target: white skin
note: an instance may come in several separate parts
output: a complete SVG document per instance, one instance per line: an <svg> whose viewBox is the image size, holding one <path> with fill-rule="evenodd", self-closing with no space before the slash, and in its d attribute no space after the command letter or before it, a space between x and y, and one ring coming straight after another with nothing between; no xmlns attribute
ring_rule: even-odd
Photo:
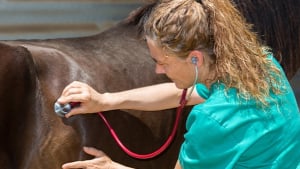
<svg viewBox="0 0 300 169"><path fill-rule="evenodd" d="M201 73L206 72L203 65L204 56L201 51L194 50L190 52L189 56L185 59L182 59L175 56L166 56L163 50L157 46L151 39L147 38L147 43L151 56L156 63L156 68L155 70L157 74L166 74L174 83L165 83L114 93L99 93L87 84L76 81L68 85L63 91L61 96L58 100L59 103L64 104L71 102L81 102L80 107L72 109L72 111L66 115L66 119L73 115L118 109L129 109L149 111L161 110L170 108L174 108L178 106L179 101L183 88L192 88L195 78L195 66L197 66L199 70L199 74L197 75L198 82L200 82ZM95 158L91 160L73 162L64 164L61 168L65 169L75 169L79 168L90 169L128 169L130 168L113 161L101 151L91 147L84 147L84 151L88 154L94 156ZM190 96L187 105L193 105L198 104L204 101L194 90ZM191 57L196 57L198 61L196 65L191 62ZM182 169L178 161L177 161L175 169Z"/></svg>

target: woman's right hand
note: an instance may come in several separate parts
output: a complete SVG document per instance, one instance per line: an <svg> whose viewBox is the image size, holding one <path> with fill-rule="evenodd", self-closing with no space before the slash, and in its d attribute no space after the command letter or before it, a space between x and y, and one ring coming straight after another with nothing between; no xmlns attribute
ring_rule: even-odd
<svg viewBox="0 0 300 169"><path fill-rule="evenodd" d="M174 83L164 83L148 86L112 93L99 93L87 84L81 82L75 81L65 87L60 97L57 101L61 104L64 104L72 102L81 102L80 106L72 109L66 116L67 118L73 115L79 114L92 113L103 111L113 110L118 109L127 109L147 111L154 111L161 110L178 107L182 92L182 89L178 89ZM198 104L204 101L204 99L200 97L195 90L194 90L187 104L192 105Z"/></svg>
<svg viewBox="0 0 300 169"><path fill-rule="evenodd" d="M87 84L82 82L74 81L65 87L61 95L58 99L57 102L61 104L66 104L72 102L80 102L80 106L78 107L73 108L65 117L70 117L70 116L78 114L93 113L106 110L105 109L104 102L104 94L101 94Z"/></svg>

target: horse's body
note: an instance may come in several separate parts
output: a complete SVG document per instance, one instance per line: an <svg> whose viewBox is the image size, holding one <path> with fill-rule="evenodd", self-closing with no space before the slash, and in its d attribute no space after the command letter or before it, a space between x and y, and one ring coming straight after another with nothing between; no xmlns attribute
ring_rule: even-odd
<svg viewBox="0 0 300 169"><path fill-rule="evenodd" d="M165 76L159 76L154 73L154 64L149 56L145 43L137 38L137 25L126 21L98 35L81 38L45 40L13 41L0 42L0 79L1 83L0 90L0 133L2 137L0 147L0 166L4 169L58 169L63 163L87 158L81 150L84 145L99 148L109 155L112 159L135 168L173 168L176 160L180 145L183 139L185 119L180 123L176 138L169 149L161 155L153 159L147 160L136 160L123 153L110 136L101 119L95 115L79 115L67 119L58 117L53 110L53 104L66 85L75 80L86 82L100 92L113 92L168 81ZM104 113L126 145L131 149L141 153L147 153L159 147L167 137L170 132L175 116L174 110L169 110L153 113L133 112L126 110L117 110ZM299 66L297 61L289 72L291 78ZM188 110L186 110L182 119L186 118ZM291 62L288 58L285 63ZM292 58L292 55L286 57Z"/></svg>
<svg viewBox="0 0 300 169"><path fill-rule="evenodd" d="M1 132L2 136L8 135L1 145L1 155L5 157L0 159L6 168L27 169L48 169L59 168L64 162L77 160L84 157L81 151L83 145L94 146L103 150L115 160L135 167L150 168L167 168L175 164L176 158L169 158L176 156L184 129L183 124L176 140L169 150L159 158L143 161L134 159L126 155L118 148L100 119L95 115L76 116L69 119L63 119L54 114L53 104L66 85L74 80L78 80L88 83L100 92L113 92L152 84L167 81L166 77L155 75L154 65L148 55L146 47L140 43L145 43L136 38L134 26L123 26L111 29L108 33L103 33L97 36L84 38L59 40L35 41L19 41L7 42L11 46L1 45L1 59L7 62L1 62L1 81L6 83L0 87L1 95L1 116L4 123ZM160 146L170 133L175 114L173 110L164 111L155 113L141 113L122 110L104 113L126 145L131 149L141 153L148 153Z"/></svg>
<svg viewBox="0 0 300 169"><path fill-rule="evenodd" d="M265 44L266 44L272 48L276 58L280 61L285 71L288 78L291 79L296 73L300 66L300 9L300 0L288 0L284 1L270 0L233 0L237 3L237 8L243 13L249 23L252 23L254 26L254 31L257 32Z"/></svg>

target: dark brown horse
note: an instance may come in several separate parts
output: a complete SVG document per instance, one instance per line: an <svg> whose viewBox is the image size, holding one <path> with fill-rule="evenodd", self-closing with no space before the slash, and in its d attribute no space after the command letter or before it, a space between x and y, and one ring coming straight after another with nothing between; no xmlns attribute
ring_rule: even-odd
<svg viewBox="0 0 300 169"><path fill-rule="evenodd" d="M109 30L94 36L81 38L44 40L8 41L0 43L0 79L1 83L0 90L0 133L2 137L0 141L0 166L4 169L57 169L66 162L89 158L81 150L84 145L98 148L104 151L113 159L123 164L138 168L173 168L175 163L184 131L184 123L189 107L185 110L182 121L179 125L176 138L167 151L155 158L147 160L140 160L134 159L125 154L116 144L108 132L100 118L95 115L79 115L67 119L58 117L53 110L53 104L65 86L75 80L86 82L100 92L113 92L168 81L165 76L159 76L154 73L154 64L151 60L145 43L138 38L139 19L152 8L144 8L144 10L139 10L127 19ZM130 149L140 153L147 153L153 151L161 145L170 133L175 116L174 110L169 110L152 113L124 110L117 110L104 113L122 140ZM287 55L280 49L276 49L278 57L282 53L283 65L290 78L295 73L299 66L299 61L292 52ZM258 9L244 6L241 0L239 7L248 13L258 13ZM294 32L298 37L290 36L289 42L293 42L299 46L299 28ZM284 35L292 32L282 32L283 36L278 36L276 41L267 41L271 47L274 42L284 42ZM264 4L267 8L276 8L278 4L269 1ZM263 33L268 33L263 26L256 26ZM300 52L292 47L284 45L290 51ZM290 6L295 5L299 2L294 1ZM247 4L255 1L242 1ZM282 22L273 22L280 25ZM291 21L290 25L297 24ZM287 29L281 31L291 31Z"/></svg>
<svg viewBox="0 0 300 169"><path fill-rule="evenodd" d="M111 157L116 160L134 167L143 168L167 168L174 165L184 130L184 120L180 125L177 137L169 149L160 157L148 160L137 160L130 157L120 150L108 132L102 121L96 114L92 115L78 116L67 119L58 117L54 112L53 107L55 101L65 86L72 81L77 80L88 83L100 92L112 92L168 81L165 76L155 75L154 64L150 58L145 43L138 38L136 32L136 26L132 23L123 23L94 37L48 40L14 41L1 43L1 89L1 135L5 136L1 141L1 168L8 169L48 169L59 168L65 162L86 158L81 150L83 145L94 146L103 150ZM175 114L173 110L169 110L153 113L132 112L125 110L119 110L104 113L125 144L131 149L140 153L148 153L159 147L170 133Z"/></svg>
<svg viewBox="0 0 300 169"><path fill-rule="evenodd" d="M248 22L253 24L254 31L258 33L261 38L263 42L272 48L276 58L280 61L285 71L288 78L291 79L296 73L300 66L300 56L299 58L300 50L300 0L288 0L284 1L270 0L233 0L237 3L237 8L242 12L248 21Z"/></svg>

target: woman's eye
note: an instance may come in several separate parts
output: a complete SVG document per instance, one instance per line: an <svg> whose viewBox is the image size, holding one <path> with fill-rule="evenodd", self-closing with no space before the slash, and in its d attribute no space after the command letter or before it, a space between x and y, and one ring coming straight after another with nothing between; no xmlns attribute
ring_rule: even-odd
<svg viewBox="0 0 300 169"><path fill-rule="evenodd" d="M153 58L152 59L155 63L159 65L163 65L164 64L158 61Z"/></svg>
<svg viewBox="0 0 300 169"><path fill-rule="evenodd" d="M157 62L155 63L161 66L165 65L164 64L160 62Z"/></svg>

